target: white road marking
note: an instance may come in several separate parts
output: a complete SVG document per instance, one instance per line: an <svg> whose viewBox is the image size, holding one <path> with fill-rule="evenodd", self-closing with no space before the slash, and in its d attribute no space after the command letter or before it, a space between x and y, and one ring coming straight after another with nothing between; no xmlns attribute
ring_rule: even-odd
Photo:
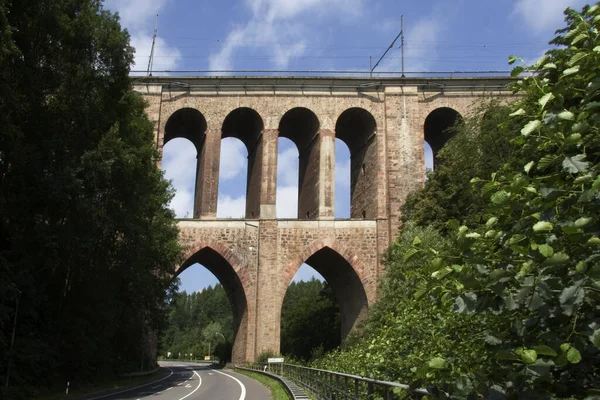
<svg viewBox="0 0 600 400"><path fill-rule="evenodd" d="M241 394L239 398L239 400L245 400L246 393L246 389L243 383L239 380L233 376L223 372L216 370L212 370L215 372L229 377L234 380L240 385L241 389Z"/></svg>
<svg viewBox="0 0 600 400"><path fill-rule="evenodd" d="M135 387L112 393L99 396L88 399L89 400L95 400L107 397L112 396L130 391L153 384L154 384L168 378L172 375L173 375L173 371L169 368L170 374L165 377L149 383L140 385Z"/></svg>
<svg viewBox="0 0 600 400"><path fill-rule="evenodd" d="M188 384L184 387L186 388L190 388L193 386L190 384Z"/></svg>
<svg viewBox="0 0 600 400"><path fill-rule="evenodd" d="M167 391L173 389L173 387L170 387L165 390Z"/></svg>
<svg viewBox="0 0 600 400"><path fill-rule="evenodd" d="M209 373L207 374L212 376L213 374L214 373Z"/></svg>
<svg viewBox="0 0 600 400"><path fill-rule="evenodd" d="M150 388L154 389L160 387L161 385L160 384L152 387Z"/></svg>
<svg viewBox="0 0 600 400"><path fill-rule="evenodd" d="M197 391L200 387L202 383L202 379L200 375L195 371L194 370L194 374L198 376L199 382L197 387L191 392L185 396L177 400L183 400L190 396Z"/></svg>

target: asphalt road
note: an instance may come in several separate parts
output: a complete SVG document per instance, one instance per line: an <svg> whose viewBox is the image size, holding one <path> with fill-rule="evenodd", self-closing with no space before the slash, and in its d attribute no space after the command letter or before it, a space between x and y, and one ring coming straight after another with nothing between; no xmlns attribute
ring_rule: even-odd
<svg viewBox="0 0 600 400"><path fill-rule="evenodd" d="M192 400L196 399L217 400L270 400L270 391L260 383L244 375L238 374L228 370L217 370L210 366L202 366L197 364L178 362L160 362L160 365L170 371L166 376L159 380L146 384L114 393L108 393L96 396L86 397L85 400L134 400L141 399L164 400Z"/></svg>

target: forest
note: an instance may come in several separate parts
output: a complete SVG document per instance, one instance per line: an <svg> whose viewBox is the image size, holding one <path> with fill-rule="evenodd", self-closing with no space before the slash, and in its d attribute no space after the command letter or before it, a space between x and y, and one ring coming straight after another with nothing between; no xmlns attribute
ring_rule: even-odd
<svg viewBox="0 0 600 400"><path fill-rule="evenodd" d="M101 2L96 0L0 0L0 205L0 399L31 398L41 391L71 382L73 390L93 380L100 381L125 372L154 368L153 335L165 322L168 300L175 288L171 278L180 257L177 229L172 211L166 206L174 193L156 165L158 156L153 140L153 123L146 117L144 100L133 92L128 70L134 57L128 33L122 29L117 16L102 9Z"/></svg>
<svg viewBox="0 0 600 400"><path fill-rule="evenodd" d="M210 354L223 363L230 361L233 338L231 309L223 287L219 284L205 288L201 291L189 294L184 291L176 294L171 304L167 325L159 340L159 353L160 358L183 359L192 354L199 358L209 355L208 350L212 349ZM341 341L340 330L339 310L331 289L327 283L314 278L309 281L292 282L287 290L282 307L281 326L281 352L289 360L305 362L339 346Z"/></svg>

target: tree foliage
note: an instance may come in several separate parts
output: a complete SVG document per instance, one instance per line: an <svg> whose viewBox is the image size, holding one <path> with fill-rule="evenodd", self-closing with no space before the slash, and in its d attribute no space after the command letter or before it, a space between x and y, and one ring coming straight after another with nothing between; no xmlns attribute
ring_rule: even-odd
<svg viewBox="0 0 600 400"><path fill-rule="evenodd" d="M227 361L231 358L231 346L233 342L233 319L231 307L223 287L218 284L213 287L209 286L201 291L188 294L184 291L175 295L174 300L170 306L170 310L167 325L159 341L159 355L165 358L170 351L172 358L184 358L185 354L194 354L197 359L209 354L209 342L212 355L219 355L220 360Z"/></svg>
<svg viewBox="0 0 600 400"><path fill-rule="evenodd" d="M469 146L448 146L445 153L447 164L431 175L425 191L413 196L400 240L392 246L381 300L369 317L365 337L353 348L323 360L333 369L357 369L366 359L378 377L428 386L436 398L501 399L598 398L600 394L600 221L600 113L600 3L578 12L569 9L565 12L567 25L551 43L558 45L533 66L518 66L513 70L515 92L523 98L512 106L508 121L491 128L493 135L509 140L510 158L481 173L468 168L464 157L481 156L482 152L468 153ZM439 233L415 230L415 225L431 224ZM463 200L473 195L475 204L452 204L451 198ZM407 352L391 353L384 338ZM411 329L415 337L430 336L430 340L418 341L405 334ZM450 336L445 353L435 346ZM410 358L412 365L393 361L394 357ZM442 209L430 219L423 210ZM473 138L483 143L488 133L482 132ZM424 321L413 315L421 312L430 317ZM469 183L459 175L468 171ZM404 307L410 310L405 320L402 311ZM386 374L389 365L400 366ZM466 121L467 132L474 122Z"/></svg>
<svg viewBox="0 0 600 400"><path fill-rule="evenodd" d="M289 286L283 301L281 319L281 353L297 359L307 360L322 352L332 350L341 343L339 308L331 288L327 283L314 278L309 281L292 282Z"/></svg>
<svg viewBox="0 0 600 400"><path fill-rule="evenodd" d="M133 55L127 32L121 29L117 16L105 11L98 0L24 0L0 3L0 127L0 272L0 340L1 378L4 383L9 368L11 387L35 382L39 385L68 380L76 384L91 377L139 367L153 361L153 331L160 327L172 274L180 254L173 214L167 207L172 193L156 166L157 154L153 141L153 126L144 113L145 103L132 91L128 73ZM16 330L14 346L11 341L13 326Z"/></svg>

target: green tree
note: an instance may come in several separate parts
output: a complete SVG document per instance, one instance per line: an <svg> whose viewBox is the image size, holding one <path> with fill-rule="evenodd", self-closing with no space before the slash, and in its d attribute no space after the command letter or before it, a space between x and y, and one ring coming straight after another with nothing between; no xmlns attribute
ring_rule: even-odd
<svg viewBox="0 0 600 400"><path fill-rule="evenodd" d="M339 308L336 301L331 286L314 278L309 281L292 282L288 288L282 305L281 326L281 353L299 359L307 360L311 358L314 352L330 351L341 344Z"/></svg>
<svg viewBox="0 0 600 400"><path fill-rule="evenodd" d="M144 113L145 103L132 90L128 73L133 54L127 32L121 29L117 16L105 11L98 0L25 0L14 2L0 1L0 123L3 128L0 141L0 293L2 298L0 340L1 377L3 382L10 367L11 386L26 386L32 382L43 385L67 379L75 384L99 376L153 362L151 343L152 331L160 328L166 308L164 301L171 287L171 277L180 253L174 219L167 205L172 193L156 166L157 154L153 141L153 126ZM11 350L10 343L17 298L19 303L15 342Z"/></svg>

